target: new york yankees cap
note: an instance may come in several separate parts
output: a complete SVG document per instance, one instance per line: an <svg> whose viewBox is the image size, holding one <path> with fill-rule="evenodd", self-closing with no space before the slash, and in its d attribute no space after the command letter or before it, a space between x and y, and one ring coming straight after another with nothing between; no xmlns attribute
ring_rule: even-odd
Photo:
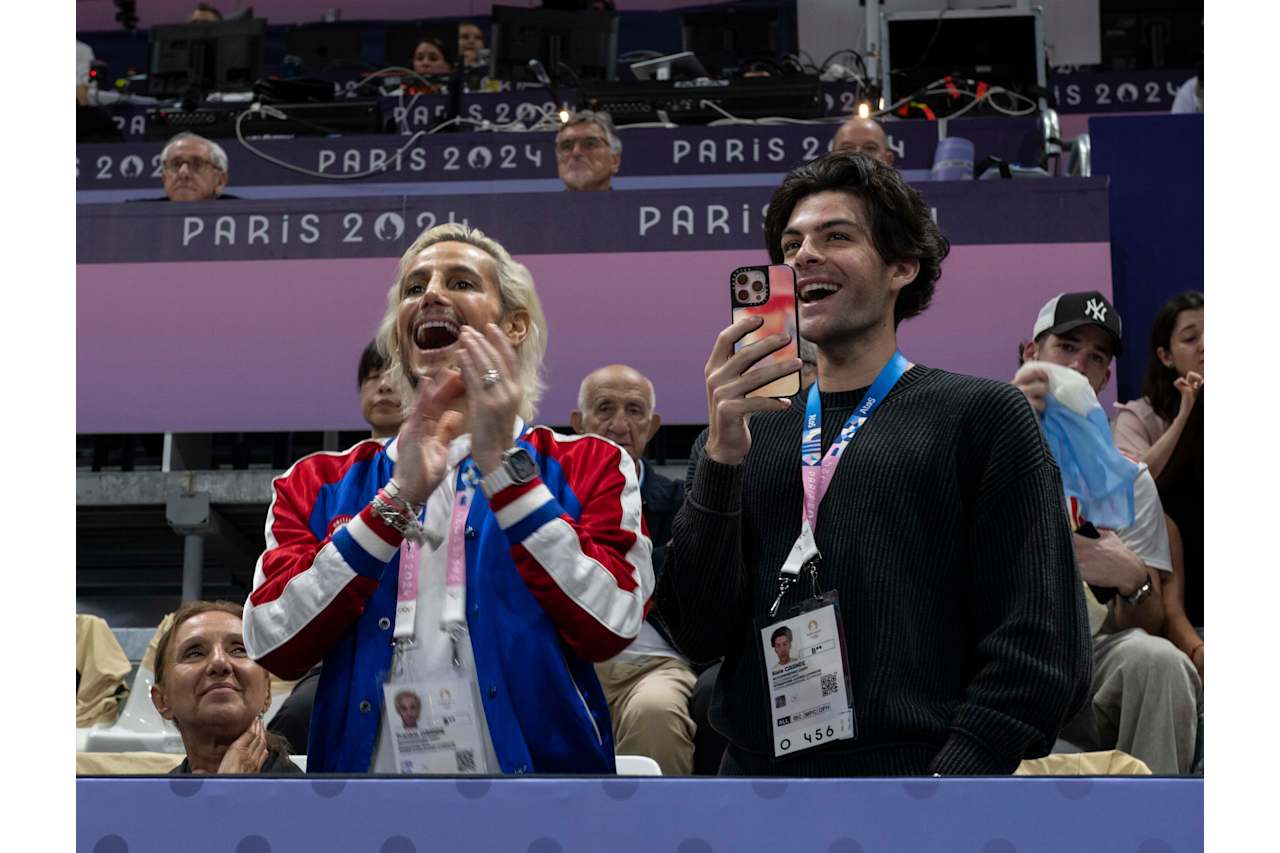
<svg viewBox="0 0 1280 853"><path fill-rule="evenodd" d="M1107 298L1098 291L1059 294L1047 302L1040 311L1034 326L1032 339L1036 340L1045 333L1061 334L1084 325L1095 325L1105 330L1113 338L1115 356L1122 353L1121 318Z"/></svg>

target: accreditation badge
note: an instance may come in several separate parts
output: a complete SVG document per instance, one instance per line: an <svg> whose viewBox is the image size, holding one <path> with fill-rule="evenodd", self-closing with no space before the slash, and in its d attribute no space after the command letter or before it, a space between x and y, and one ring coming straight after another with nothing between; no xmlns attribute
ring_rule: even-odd
<svg viewBox="0 0 1280 853"><path fill-rule="evenodd" d="M396 766L400 773L452 775L489 772L479 734L479 717L470 681L450 668L420 682L392 682L384 685L384 718L391 740Z"/></svg>
<svg viewBox="0 0 1280 853"><path fill-rule="evenodd" d="M775 757L783 757L827 743L856 737L856 719L853 707L844 637L836 592L832 590L796 605L781 619L762 626L760 632Z"/></svg>

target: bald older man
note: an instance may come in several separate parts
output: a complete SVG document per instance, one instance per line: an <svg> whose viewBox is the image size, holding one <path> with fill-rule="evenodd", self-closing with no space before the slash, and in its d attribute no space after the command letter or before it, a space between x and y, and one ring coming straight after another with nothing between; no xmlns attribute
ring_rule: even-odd
<svg viewBox="0 0 1280 853"><path fill-rule="evenodd" d="M660 766L664 775L691 775L693 767L694 738L697 728L690 714L690 700L697 678L688 660L675 649L665 626L654 608L634 642L618 656L596 666L612 717L617 753L652 757ZM610 365L589 373L580 386L577 408L571 414L571 426L577 434L597 434L618 443L633 459L641 485L642 512L654 547L653 562L655 577L660 576L674 516L683 502L683 483L663 476L644 463L644 450L660 426L652 383L642 373L626 365Z"/></svg>
<svg viewBox="0 0 1280 853"><path fill-rule="evenodd" d="M839 128L832 142L832 150L848 150L865 154L892 167L894 160L894 152L890 149L887 135L880 123L870 117L862 118L854 115Z"/></svg>

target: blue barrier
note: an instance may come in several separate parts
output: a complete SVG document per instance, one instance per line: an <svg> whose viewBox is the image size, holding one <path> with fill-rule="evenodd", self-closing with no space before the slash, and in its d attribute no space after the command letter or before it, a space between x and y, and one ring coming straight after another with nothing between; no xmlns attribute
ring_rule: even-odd
<svg viewBox="0 0 1280 853"><path fill-rule="evenodd" d="M971 851L975 853L1179 853L1203 848L1203 779L1193 778L1052 777L919 779L809 779L595 778L465 779L461 778L314 777L284 778L82 778L77 781L77 850L109 853L169 850L251 853L334 851L397 853L464 850L563 853L578 851L705 853L737 851L872 853L879 851Z"/></svg>

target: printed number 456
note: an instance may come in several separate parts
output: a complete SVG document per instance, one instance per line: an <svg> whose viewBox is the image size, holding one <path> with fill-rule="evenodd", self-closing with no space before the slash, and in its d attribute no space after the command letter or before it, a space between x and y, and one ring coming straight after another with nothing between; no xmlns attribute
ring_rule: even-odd
<svg viewBox="0 0 1280 853"><path fill-rule="evenodd" d="M813 733L804 732L803 737L807 743L817 743L821 742L825 739L834 737L835 732L832 726L828 726L824 729L821 727L815 729Z"/></svg>

